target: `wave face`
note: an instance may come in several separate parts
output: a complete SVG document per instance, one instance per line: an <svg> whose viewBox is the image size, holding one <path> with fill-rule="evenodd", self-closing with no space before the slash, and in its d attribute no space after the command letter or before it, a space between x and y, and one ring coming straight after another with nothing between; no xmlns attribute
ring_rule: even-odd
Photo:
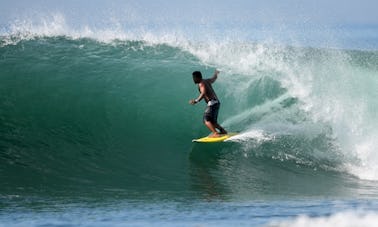
<svg viewBox="0 0 378 227"><path fill-rule="evenodd" d="M355 177L365 180L378 180L377 156L378 70L378 52L302 47L254 42L242 42L211 40L192 41L170 34L165 36L148 34L100 39L101 34L62 32L66 28L57 26L57 30L39 29L35 32L17 32L0 37L0 179L3 183L2 191L23 190L63 190L67 188L112 190L159 191L185 193L201 192L211 195L226 194L230 196L272 194L347 194L357 186ZM197 96L198 92L191 78L192 71L201 70L208 78L216 68L222 71L214 87L221 99L220 122L230 131L241 131L239 135L227 143L212 145L191 144L191 140L209 133L201 123L204 105L190 106L188 100Z"/></svg>

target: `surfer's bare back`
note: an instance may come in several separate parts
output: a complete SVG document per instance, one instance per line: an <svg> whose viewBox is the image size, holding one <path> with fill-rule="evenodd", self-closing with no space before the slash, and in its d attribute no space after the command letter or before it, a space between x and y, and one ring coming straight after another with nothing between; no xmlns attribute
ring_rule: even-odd
<svg viewBox="0 0 378 227"><path fill-rule="evenodd" d="M220 102L211 84L215 82L218 76L219 72L218 70L215 70L213 77L206 79L202 79L202 75L200 71L196 71L192 73L194 83L198 85L198 89L200 93L199 97L195 99L190 100L189 103L193 105L197 104L199 102L204 99L207 105L204 113L203 118L204 123L209 129L213 133L208 137L218 137L222 134L227 134L227 131L217 123L217 119L220 106ZM218 128L219 132L216 130Z"/></svg>

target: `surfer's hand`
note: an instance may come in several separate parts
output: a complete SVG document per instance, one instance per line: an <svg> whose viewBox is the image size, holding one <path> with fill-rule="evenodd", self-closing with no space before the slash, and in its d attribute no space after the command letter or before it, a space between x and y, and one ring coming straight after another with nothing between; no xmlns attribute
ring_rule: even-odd
<svg viewBox="0 0 378 227"><path fill-rule="evenodd" d="M215 70L214 74L218 74L217 75L221 72L219 70Z"/></svg>
<svg viewBox="0 0 378 227"><path fill-rule="evenodd" d="M193 99L189 101L189 104L193 105L196 104L196 101Z"/></svg>

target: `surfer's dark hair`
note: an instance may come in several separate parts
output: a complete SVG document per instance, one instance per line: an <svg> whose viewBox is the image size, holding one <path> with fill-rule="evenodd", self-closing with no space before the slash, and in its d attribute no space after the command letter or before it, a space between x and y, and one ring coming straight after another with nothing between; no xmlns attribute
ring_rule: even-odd
<svg viewBox="0 0 378 227"><path fill-rule="evenodd" d="M194 71L192 74L193 78L195 78L202 79L202 75L200 71Z"/></svg>

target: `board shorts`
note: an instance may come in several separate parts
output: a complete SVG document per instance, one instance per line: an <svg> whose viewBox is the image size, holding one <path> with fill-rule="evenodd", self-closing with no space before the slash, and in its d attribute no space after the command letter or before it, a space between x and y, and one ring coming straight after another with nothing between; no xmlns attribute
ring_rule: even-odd
<svg viewBox="0 0 378 227"><path fill-rule="evenodd" d="M203 118L204 121L208 121L215 124L217 123L218 114L220 106L220 102L218 100L216 103L208 105L205 110Z"/></svg>

